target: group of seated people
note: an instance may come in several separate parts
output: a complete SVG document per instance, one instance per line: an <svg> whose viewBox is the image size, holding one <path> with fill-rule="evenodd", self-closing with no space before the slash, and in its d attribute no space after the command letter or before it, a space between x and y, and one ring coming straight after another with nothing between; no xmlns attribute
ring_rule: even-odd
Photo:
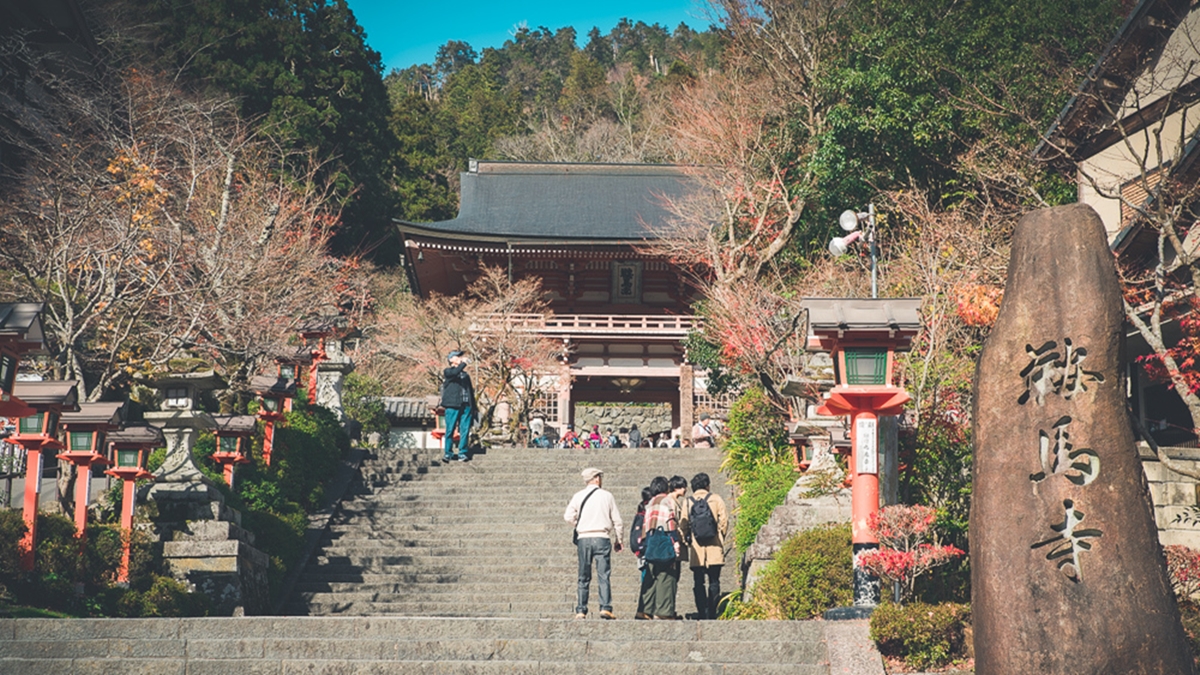
<svg viewBox="0 0 1200 675"><path fill-rule="evenodd" d="M565 432L560 436L554 427L546 424L539 417L530 422L530 443L531 447L552 448L605 448L650 447L670 448L689 447L689 441L681 439L680 429L643 435L635 423L628 429L622 428L618 431L608 429L602 433L599 425L593 425L590 430L576 431L573 424L567 424ZM709 425L709 418L706 414L693 430L693 438L696 447L713 447L715 440L715 433Z"/></svg>

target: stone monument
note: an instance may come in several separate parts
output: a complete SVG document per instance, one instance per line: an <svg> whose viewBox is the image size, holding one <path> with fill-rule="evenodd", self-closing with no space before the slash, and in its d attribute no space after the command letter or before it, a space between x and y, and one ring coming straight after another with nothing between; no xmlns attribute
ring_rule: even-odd
<svg viewBox="0 0 1200 675"><path fill-rule="evenodd" d="M1121 355L1123 309L1114 263L1101 221L1089 206L1071 205L1026 214L1014 231L1007 285L999 317L981 355L976 378L974 495L970 523L975 654L977 675L1049 674L1096 675L1103 673L1193 674L1192 657L1180 621L1156 533L1151 504L1125 408Z"/></svg>

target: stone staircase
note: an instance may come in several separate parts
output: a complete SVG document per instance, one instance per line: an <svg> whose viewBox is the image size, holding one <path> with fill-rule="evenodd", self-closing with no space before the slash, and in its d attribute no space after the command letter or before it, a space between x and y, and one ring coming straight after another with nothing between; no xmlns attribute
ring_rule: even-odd
<svg viewBox="0 0 1200 675"><path fill-rule="evenodd" d="M300 579L287 609L294 614L325 615L191 619L0 619L0 674L41 675L60 673L181 674L429 674L553 673L691 675L884 675L865 621L632 621L639 579L633 556L627 552L614 555L613 584L616 621L600 621L594 581L589 620L573 620L576 560L562 513L570 496L583 485L578 471L587 466L600 466L626 520L631 520L643 485L656 475L709 473L718 492L728 495L718 471L719 455L713 450L536 450L495 448L469 463L444 465L424 453L382 453L362 464L363 482L347 497ZM676 607L681 614L693 611L689 576L685 570ZM729 559L725 588L736 587L736 568Z"/></svg>
<svg viewBox="0 0 1200 675"><path fill-rule="evenodd" d="M351 617L248 617L199 619L0 619L0 674L31 675L91 673L209 675L373 674L450 673L573 673L681 675L883 675L878 653L861 654L867 631L865 622L589 621L554 619ZM872 668L864 669L865 656L873 656Z"/></svg>
<svg viewBox="0 0 1200 675"><path fill-rule="evenodd" d="M494 448L466 463L441 464L440 454L414 454L365 467L375 490L344 500L321 545L300 578L284 613L299 615L372 615L539 618L569 617L573 614L577 563L569 526L561 519L568 499L584 485L579 470L592 465L605 470L604 487L614 494L628 530L643 488L655 475L691 477L702 470L711 476L715 491L729 499L725 478L719 474L720 452L712 449L605 449L587 450ZM618 617L631 618L636 608L640 576L633 556L626 550L613 556L613 605ZM689 574L684 570L677 605L680 614L694 611ZM594 617L598 610L598 587L594 579L589 607ZM723 579L726 589L736 587L735 565Z"/></svg>

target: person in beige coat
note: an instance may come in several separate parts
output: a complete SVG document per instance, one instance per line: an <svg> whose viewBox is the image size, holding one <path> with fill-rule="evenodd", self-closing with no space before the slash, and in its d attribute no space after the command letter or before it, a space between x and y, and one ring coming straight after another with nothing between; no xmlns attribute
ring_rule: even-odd
<svg viewBox="0 0 1200 675"><path fill-rule="evenodd" d="M685 540L688 544L688 558L693 577L693 590L698 619L716 619L717 609L721 597L720 576L725 557L725 547L729 531L729 514L727 506L721 496L710 492L710 478L705 472L694 475L691 482L692 494L683 505L680 529ZM691 512L693 503L705 500L716 522L716 537L702 540L692 536Z"/></svg>

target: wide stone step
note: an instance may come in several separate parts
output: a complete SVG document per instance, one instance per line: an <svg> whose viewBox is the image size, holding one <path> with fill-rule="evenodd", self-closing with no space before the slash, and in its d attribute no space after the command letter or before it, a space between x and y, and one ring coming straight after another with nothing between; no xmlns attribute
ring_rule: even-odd
<svg viewBox="0 0 1200 675"><path fill-rule="evenodd" d="M882 675L882 665L868 638L866 622L726 622L599 620L392 617L386 615L366 617L259 617L228 619L0 619L0 671L6 675L91 672L208 674L213 673L642 673L767 674L829 675L836 673ZM362 608L353 606L342 609L350 613Z"/></svg>

